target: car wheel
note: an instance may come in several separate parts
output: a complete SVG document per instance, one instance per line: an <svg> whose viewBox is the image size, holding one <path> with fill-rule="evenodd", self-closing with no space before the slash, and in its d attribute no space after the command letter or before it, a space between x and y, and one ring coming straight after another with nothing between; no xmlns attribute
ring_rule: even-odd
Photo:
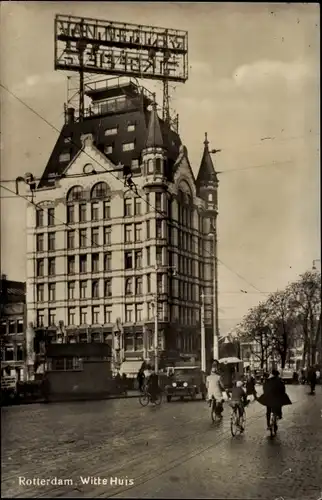
<svg viewBox="0 0 322 500"><path fill-rule="evenodd" d="M167 402L171 402L172 397L168 395L167 398Z"/></svg>

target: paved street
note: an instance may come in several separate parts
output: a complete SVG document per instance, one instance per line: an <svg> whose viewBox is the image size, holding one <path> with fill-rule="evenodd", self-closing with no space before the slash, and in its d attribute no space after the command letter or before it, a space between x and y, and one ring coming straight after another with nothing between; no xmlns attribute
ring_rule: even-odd
<svg viewBox="0 0 322 500"><path fill-rule="evenodd" d="M308 396L308 387L296 386L287 388L294 405L284 409L284 418L281 422L278 436L273 441L268 436L265 423L265 408L253 402L247 410L247 427L245 435L232 439L229 427L230 408L226 406L224 421L218 425L211 424L209 410L202 401L165 403L159 408L142 408L136 399L129 399L45 405L31 405L2 408L2 497L86 497L181 498L274 499L278 498L318 500L322 495L321 451L322 447L322 387L318 386L316 396ZM68 484L28 486L28 482L54 478L61 481L68 480ZM110 484L111 477L113 482L124 480L124 485ZM81 484L86 480L93 484Z"/></svg>

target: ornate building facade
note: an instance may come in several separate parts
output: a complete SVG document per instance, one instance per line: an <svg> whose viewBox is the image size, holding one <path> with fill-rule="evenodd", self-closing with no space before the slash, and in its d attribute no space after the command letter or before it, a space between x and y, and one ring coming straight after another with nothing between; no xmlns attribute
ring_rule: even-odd
<svg viewBox="0 0 322 500"><path fill-rule="evenodd" d="M158 313L158 343L160 358L166 362L182 356L200 358L200 296L202 289L207 296L205 316L208 357L211 357L213 323L213 240L210 232L217 213L217 180L206 139L199 174L196 180L189 162L187 151L179 136L158 117L155 103L131 82L125 84L109 85L100 101L104 103L82 122L74 122L72 109L68 111L68 116L41 180L34 193L34 204L27 208L27 321L33 323L36 336L50 341L89 342L102 341L110 343L119 362L128 363L127 374L134 372L133 363L152 358L154 345L154 316Z"/></svg>

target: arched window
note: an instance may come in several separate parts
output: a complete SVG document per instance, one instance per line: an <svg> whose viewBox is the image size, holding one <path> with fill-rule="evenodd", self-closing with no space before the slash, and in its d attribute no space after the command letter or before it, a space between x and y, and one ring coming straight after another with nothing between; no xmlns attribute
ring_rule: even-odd
<svg viewBox="0 0 322 500"><path fill-rule="evenodd" d="M96 184L95 184L91 192L91 199L100 199L105 198L109 196L109 192L110 190L108 185L104 182L100 182Z"/></svg>
<svg viewBox="0 0 322 500"><path fill-rule="evenodd" d="M84 194L83 189L81 186L73 186L69 191L67 195L67 201L70 202L74 201L78 201L84 198Z"/></svg>

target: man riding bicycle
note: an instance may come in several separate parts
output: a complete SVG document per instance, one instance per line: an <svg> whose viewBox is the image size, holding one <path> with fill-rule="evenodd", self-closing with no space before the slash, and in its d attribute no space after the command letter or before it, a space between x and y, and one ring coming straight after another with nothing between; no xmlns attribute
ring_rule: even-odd
<svg viewBox="0 0 322 500"><path fill-rule="evenodd" d="M282 380L279 376L279 372L273 368L271 375L264 383L263 388L263 394L258 398L258 402L263 405L267 408L266 414L267 424L267 429L270 430L270 421L272 412L280 419L282 419L282 406L293 404L286 393L285 386Z"/></svg>
<svg viewBox="0 0 322 500"><path fill-rule="evenodd" d="M219 373L218 365L216 363L211 370L211 374L207 377L206 381L206 385L207 389L209 406L213 403L213 399L215 405L222 405L223 398L222 394L225 390L221 377Z"/></svg>
<svg viewBox="0 0 322 500"><path fill-rule="evenodd" d="M151 399L151 403L155 404L159 390L159 386L158 375L156 374L154 369L152 369L150 375L147 380L147 384L146 386L147 390L150 395Z"/></svg>
<svg viewBox="0 0 322 500"><path fill-rule="evenodd" d="M235 404L238 408L239 416L239 418L242 418L244 413L244 408L248 403L247 395L243 388L243 382L238 380L232 389L231 396L231 403L234 407Z"/></svg>

